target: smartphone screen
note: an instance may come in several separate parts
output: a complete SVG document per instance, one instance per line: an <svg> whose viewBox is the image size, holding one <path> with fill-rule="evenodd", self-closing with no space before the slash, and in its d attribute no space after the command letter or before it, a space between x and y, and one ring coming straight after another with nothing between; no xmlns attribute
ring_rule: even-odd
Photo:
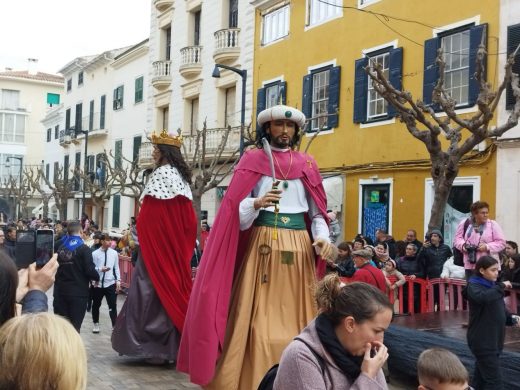
<svg viewBox="0 0 520 390"><path fill-rule="evenodd" d="M53 255L54 249L54 234L52 230L47 230L43 229L36 232L36 254L35 259L37 268L43 267L50 259Z"/></svg>
<svg viewBox="0 0 520 390"><path fill-rule="evenodd" d="M15 252L16 262L18 269L27 268L30 264L34 262L35 256L35 242L36 236L34 231L17 231L16 239Z"/></svg>

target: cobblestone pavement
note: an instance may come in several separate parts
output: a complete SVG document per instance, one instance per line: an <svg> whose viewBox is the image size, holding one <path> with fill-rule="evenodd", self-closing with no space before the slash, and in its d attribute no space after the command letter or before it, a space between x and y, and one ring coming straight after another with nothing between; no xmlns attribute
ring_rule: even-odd
<svg viewBox="0 0 520 390"><path fill-rule="evenodd" d="M88 389L105 390L116 390L131 389L150 390L154 389L169 390L202 389L198 386L190 383L186 375L175 370L174 366L157 366L149 365L141 361L127 357L121 357L112 349L110 340L111 332L111 325L106 302L104 300L100 310L100 334L92 334L93 325L91 313L86 313L81 332L81 336L86 346L88 358ZM403 390L411 387L404 386L392 380L389 390ZM118 298L118 310L122 307L125 297L121 294ZM52 312L52 303L50 307Z"/></svg>
<svg viewBox="0 0 520 390"><path fill-rule="evenodd" d="M200 387L189 382L187 376L175 370L174 366L155 366L147 364L139 360L120 356L111 348L111 324L108 312L108 307L104 299L100 311L100 334L92 334L93 326L91 312L86 314L81 330L81 335L87 351L88 361L88 389L103 390L114 390L133 389L150 390L154 389L169 390L201 389ZM118 310L122 307L125 297L124 295L118 295Z"/></svg>

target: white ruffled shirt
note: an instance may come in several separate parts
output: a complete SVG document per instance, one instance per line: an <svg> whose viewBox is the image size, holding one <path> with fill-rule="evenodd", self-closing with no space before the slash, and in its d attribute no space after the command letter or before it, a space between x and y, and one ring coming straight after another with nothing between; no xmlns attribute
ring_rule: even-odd
<svg viewBox="0 0 520 390"><path fill-rule="evenodd" d="M306 193L305 188L300 179L286 180L289 186L285 189L283 185L284 180L279 178L280 182L278 188L282 190L281 198L279 204L279 212L288 214L307 213L312 221L311 230L314 239L321 238L330 242L329 234L329 229L323 217L320 213L318 208L310 195ZM253 222L258 216L261 209L255 210L254 205L254 200L268 192L272 187L272 178L268 176L262 176L253 189L251 196L242 200L239 207L240 225L240 230L245 230L252 226ZM274 212L274 206L262 209L267 211ZM290 149L283 149L273 148L273 150L286 152Z"/></svg>
<svg viewBox="0 0 520 390"><path fill-rule="evenodd" d="M191 200L193 199L191 190L187 182L182 177L176 167L171 166L170 163L159 167L154 170L151 175L140 198L142 200L147 195L151 196L158 199L171 199L181 194Z"/></svg>

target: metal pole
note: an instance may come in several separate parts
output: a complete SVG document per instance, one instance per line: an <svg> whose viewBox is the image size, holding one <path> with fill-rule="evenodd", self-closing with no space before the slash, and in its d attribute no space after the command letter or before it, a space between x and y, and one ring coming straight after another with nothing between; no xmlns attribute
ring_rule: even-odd
<svg viewBox="0 0 520 390"><path fill-rule="evenodd" d="M247 70L242 70L240 74L242 78L242 85L241 108L241 119L240 140L240 144L239 148L240 156L242 156L244 151L244 140L245 112L245 106L246 90Z"/></svg>
<svg viewBox="0 0 520 390"><path fill-rule="evenodd" d="M20 182L19 187L19 192L20 196L18 202L18 219L21 219L21 215L20 208L22 192L22 175L23 161L23 157L19 157L21 158L18 158L20 162L20 166L19 177Z"/></svg>
<svg viewBox="0 0 520 390"><path fill-rule="evenodd" d="M80 131L85 135L85 139L84 158L84 177L83 182L82 201L81 214L80 219L85 212L85 190L86 184L85 182L87 177L88 163L87 155L88 147L88 131L82 131L84 130Z"/></svg>

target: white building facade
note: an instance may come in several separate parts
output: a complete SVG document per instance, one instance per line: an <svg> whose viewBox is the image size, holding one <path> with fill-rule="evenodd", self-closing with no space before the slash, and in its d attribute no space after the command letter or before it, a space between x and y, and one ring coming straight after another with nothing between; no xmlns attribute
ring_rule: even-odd
<svg viewBox="0 0 520 390"><path fill-rule="evenodd" d="M520 242L520 162L520 125L517 125L497 140L498 149L497 154L497 177L496 218L503 229L508 240ZM520 9L516 0L501 0L500 15L499 53L511 53L520 45ZM497 109L499 125L507 121L514 103L514 97L510 88L508 88ZM498 56L500 63L498 80L502 80L504 76L504 67L507 58L507 54L502 54ZM516 62L513 69L514 73L520 73L520 53L516 58Z"/></svg>
<svg viewBox="0 0 520 390"><path fill-rule="evenodd" d="M72 181L73 195L68 201L66 215L59 218L79 219L83 210L103 231L116 230L126 227L130 217L134 215L135 204L134 199L122 196L118 188L108 185L108 169L105 160L105 152L112 166L125 169L135 158L146 129L146 109L148 74L148 39L134 46L108 51L98 55L75 58L60 70L65 79L65 87L61 117L64 131L60 132L58 142L62 150L61 156L56 156L49 150L44 163L49 164L49 176L54 177L54 169L62 169L68 180ZM85 172L98 190L97 194L105 194L104 199L98 199L90 195L89 186L83 187L83 180L75 172L76 168Z"/></svg>
<svg viewBox="0 0 520 390"><path fill-rule="evenodd" d="M54 110L55 106L59 104L63 94L63 80L62 76L32 71L8 71L0 72L0 179L3 184L9 176L18 178L21 170L32 169L35 174L38 169L43 167L45 144L48 137L54 137L55 131L54 127L49 131L41 122L49 110ZM0 211L4 217L15 219L13 203L2 199L0 203ZM36 193L28 202L28 210L31 210L41 202ZM22 211L21 216L25 218L33 215Z"/></svg>
<svg viewBox="0 0 520 390"><path fill-rule="evenodd" d="M253 122L252 111L254 8L249 3L236 0L222 0L207 2L192 0L181 2L155 0L151 2L150 63L151 75L149 112L148 117L151 130L159 129L180 130L184 136L188 155L194 148L194 138L205 122L208 133L207 146L216 147L226 128L231 127L230 141L227 147L230 151L239 146L241 115L243 111L245 128ZM220 186L205 193L202 202L202 218L212 222L227 183L225 180ZM220 78L211 77L216 63L236 68L238 73L220 67ZM246 89L244 107L242 103L242 85L244 81ZM245 70L248 74L239 73Z"/></svg>

